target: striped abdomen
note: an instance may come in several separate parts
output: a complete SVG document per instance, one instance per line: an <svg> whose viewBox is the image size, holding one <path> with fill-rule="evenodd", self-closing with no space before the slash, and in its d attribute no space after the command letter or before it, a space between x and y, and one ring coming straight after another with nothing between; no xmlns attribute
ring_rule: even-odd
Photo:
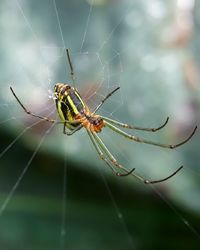
<svg viewBox="0 0 200 250"><path fill-rule="evenodd" d="M76 89L66 84L62 83L57 83L54 88L55 101L57 110L61 120L64 121L73 121L77 119L77 117L84 116L85 112L85 108L86 110L87 108ZM72 130L77 127L80 123L75 123L77 124L66 124L67 127L71 130Z"/></svg>

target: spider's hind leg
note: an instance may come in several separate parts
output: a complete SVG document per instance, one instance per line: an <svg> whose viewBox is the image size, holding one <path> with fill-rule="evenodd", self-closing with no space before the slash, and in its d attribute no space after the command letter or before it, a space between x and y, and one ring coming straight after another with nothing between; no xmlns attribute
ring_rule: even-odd
<svg viewBox="0 0 200 250"><path fill-rule="evenodd" d="M162 179L150 181L150 180L145 179L139 175L138 175L134 172L135 168L134 168L131 170L130 171L126 169L123 165L119 164L101 140L96 133L92 133L88 131L88 133L98 153L103 155L103 152L102 154L101 150L106 154L108 158L112 163L115 166L119 169L125 172L123 173L117 172L113 167L108 161L106 158L100 156L102 160L104 160L107 164L113 171L115 174L116 175L121 177L122 176L126 176L131 175L135 177L139 180L146 184L154 184L163 182L171 178L180 171L183 167L183 166L180 167L174 172L170 175Z"/></svg>
<svg viewBox="0 0 200 250"><path fill-rule="evenodd" d="M101 147L105 146L102 141L102 145L99 144L99 141L96 140L95 133L93 133L87 130L89 136L99 156L101 160L103 160L109 167L116 176L126 176L131 175L135 168L129 171L119 164L117 162L112 155L112 160L109 156L109 160L105 157L102 151L103 150L105 154L107 152ZM119 168L125 172L123 173L122 173L118 171L114 168L114 166ZM110 159L111 163L109 161ZM100 139L99 136L98 138ZM115 165L114 163L115 161Z"/></svg>

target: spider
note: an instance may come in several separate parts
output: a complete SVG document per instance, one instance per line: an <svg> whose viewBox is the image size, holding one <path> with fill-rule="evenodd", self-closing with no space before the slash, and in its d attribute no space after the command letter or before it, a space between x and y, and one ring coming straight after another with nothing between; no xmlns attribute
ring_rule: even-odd
<svg viewBox="0 0 200 250"><path fill-rule="evenodd" d="M85 128L88 134L90 139L96 150L99 156L111 169L113 173L117 176L126 176L131 175L135 177L146 184L153 184L163 182L171 178L184 167L182 166L180 167L174 172L170 175L162 179L156 180L149 180L145 179L139 175L134 172L135 168L129 170L118 162L112 154L107 148L103 142L100 138L98 134L102 131L104 127L107 127L126 138L137 142L149 144L160 147L172 149L176 148L184 144L189 141L194 134L197 128L197 125L190 135L186 139L181 142L177 144L164 144L155 142L138 137L125 132L120 127L127 129L132 129L144 131L153 132L157 131L163 128L168 123L169 117L167 117L166 121L160 126L156 128L145 128L127 124L96 114L97 112L108 98L116 92L119 88L119 86L105 96L97 107L92 111L88 107L84 102L77 90L73 87L65 83L57 83L54 88L54 92L56 108L61 120L60 122L50 118L38 115L28 110L22 103L15 93L11 86L10 89L12 93L21 107L27 114L38 118L45 121L56 124L61 123L63 124L63 133L69 136L73 134L82 128ZM74 75L74 71L68 48L66 49L72 83L74 85L75 78Z"/></svg>

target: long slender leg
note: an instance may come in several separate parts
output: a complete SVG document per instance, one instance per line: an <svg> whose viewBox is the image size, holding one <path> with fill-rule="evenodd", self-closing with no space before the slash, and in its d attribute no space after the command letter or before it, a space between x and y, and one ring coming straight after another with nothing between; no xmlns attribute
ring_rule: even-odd
<svg viewBox="0 0 200 250"><path fill-rule="evenodd" d="M106 163L111 169L114 174L117 175L117 173L115 169L114 168L104 156L101 150L95 140L92 134L92 133L87 130L87 132L97 152L100 158L101 159L106 162Z"/></svg>
<svg viewBox="0 0 200 250"><path fill-rule="evenodd" d="M70 56L69 49L66 49L68 61L70 68L70 73L73 85L74 87L75 85L75 76L72 62ZM116 88L112 91L106 95L106 96L101 102L95 109L93 112L94 113L96 113L97 109L98 111L99 109L107 99L119 89L121 88L119 87Z"/></svg>
<svg viewBox="0 0 200 250"><path fill-rule="evenodd" d="M186 139L181 142L177 144L164 144L151 141L143 139L144 138L137 137L129 134L116 127L110 123L106 121L105 122L106 126L107 126L111 129L117 133L122 135L128 138L137 142L145 143L146 144L150 144L155 146L159 146L160 147L173 149L178 147L184 144L191 139L191 138L194 134L197 128L197 125L194 129L190 135Z"/></svg>
<svg viewBox="0 0 200 250"><path fill-rule="evenodd" d="M74 88L75 86L75 79L73 66L70 56L69 49L66 49L68 61L70 69L70 73L73 85Z"/></svg>
<svg viewBox="0 0 200 250"><path fill-rule="evenodd" d="M111 124L119 126L124 128L131 129L146 131L151 132L155 132L163 128L164 127L165 127L169 120L169 118L168 116L164 123L160 126L156 128L144 128L136 126L123 123L120 122L103 116L100 117L102 118L106 121L110 122Z"/></svg>
<svg viewBox="0 0 200 250"><path fill-rule="evenodd" d="M170 175L162 179L153 181L145 180L144 181L145 184L154 184L158 183L163 182L171 178L179 172L183 167L184 166L180 166L179 168Z"/></svg>
<svg viewBox="0 0 200 250"><path fill-rule="evenodd" d="M93 135L95 141L99 146L102 150L107 156L112 163L113 165L122 170L126 172L127 173L123 174L118 172L115 174L118 176L126 176L131 174L135 169L134 167L132 170L128 171L130 170L128 170L120 164L117 161L107 148L100 138L99 137L94 131L92 134L92 137Z"/></svg>
<svg viewBox="0 0 200 250"><path fill-rule="evenodd" d="M93 112L94 115L100 108L109 97L113 95L116 91L120 89L120 87L115 88L113 91L112 91L106 95L106 96L95 109Z"/></svg>
<svg viewBox="0 0 200 250"><path fill-rule="evenodd" d="M183 166L180 167L170 175L162 179L150 181L150 180L145 179L139 175L135 174L135 172L132 172L136 169L132 169L129 173L128 171L125 167L119 164L112 155L106 147L104 143L102 141L98 136L96 133L92 133L96 142L102 150L108 157L113 164L126 172L126 174L117 174L117 176L126 176L131 175L135 177L146 184L154 184L158 183L163 182L171 178L180 171L183 167Z"/></svg>
<svg viewBox="0 0 200 250"><path fill-rule="evenodd" d="M46 117L40 116L31 112L32 111L27 110L23 104L21 102L17 96L11 86L10 89L12 93L20 105L26 113L32 116L36 117L40 119L45 120L49 122L53 123L57 122L53 119L50 119Z"/></svg>
<svg viewBox="0 0 200 250"><path fill-rule="evenodd" d="M79 119L72 121L59 121L59 122L54 119L50 119L50 118L38 115L28 110L22 103L19 99L16 94L12 88L11 86L10 89L12 93L16 99L17 101L25 112L26 113L29 115L34 116L32 117L36 117L42 120L52 123L61 124L65 123L66 124L74 124L79 123L83 120Z"/></svg>

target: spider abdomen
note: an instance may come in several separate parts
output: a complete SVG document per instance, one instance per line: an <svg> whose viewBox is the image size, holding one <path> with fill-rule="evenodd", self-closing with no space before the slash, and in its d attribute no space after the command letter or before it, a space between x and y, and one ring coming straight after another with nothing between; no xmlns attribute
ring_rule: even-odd
<svg viewBox="0 0 200 250"><path fill-rule="evenodd" d="M75 88L70 86L70 85L62 83L57 83L54 88L54 92L56 107L61 120L64 121L71 121L69 122L76 120L80 115L85 113L85 109L87 109L87 108L80 95ZM71 130L72 130L81 124L79 123L75 123L73 124L66 124L67 127Z"/></svg>

